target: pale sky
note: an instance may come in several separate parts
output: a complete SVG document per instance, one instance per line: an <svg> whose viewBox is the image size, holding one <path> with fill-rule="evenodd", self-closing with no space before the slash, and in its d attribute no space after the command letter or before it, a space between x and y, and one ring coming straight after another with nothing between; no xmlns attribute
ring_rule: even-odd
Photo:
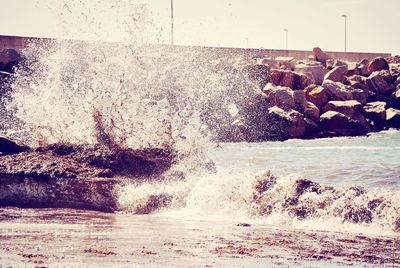
<svg viewBox="0 0 400 268"><path fill-rule="evenodd" d="M347 14L347 50L352 51L400 53L400 0L264 0L174 0L175 34L175 44L195 45L285 49L285 28L289 29L289 49L311 50L314 46L320 46L323 50L344 51L344 19L340 15ZM7 35L93 39L91 31L102 31L94 35L101 39L120 40L122 34L111 22L121 15L117 12L128 11L123 9L111 12L106 6L112 1L90 0L84 1L88 9L77 12L72 9L73 16L80 12L86 17L95 16L101 23L101 27L91 28L83 24L74 31L67 33L60 28L60 3L70 3L75 0L0 0L2 11L0 18L0 34ZM158 34L151 42L169 43L170 39L170 0L139 0L144 3L151 14L152 24ZM90 8L91 3L96 7L101 6L104 10L98 11ZM70 21L79 21L70 16ZM116 2L124 0L112 0Z"/></svg>

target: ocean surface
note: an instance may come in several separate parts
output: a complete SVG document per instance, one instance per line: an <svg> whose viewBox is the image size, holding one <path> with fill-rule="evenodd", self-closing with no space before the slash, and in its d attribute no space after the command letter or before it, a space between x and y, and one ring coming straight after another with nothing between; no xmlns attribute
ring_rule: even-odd
<svg viewBox="0 0 400 268"><path fill-rule="evenodd" d="M393 130L376 133L363 137L345 137L305 140L290 140L282 142L240 143L221 144L221 147L211 151L210 155L221 170L239 169L257 172L269 168L274 174L282 176L293 174L310 179L314 181L335 186L352 185L357 185L369 188L375 188L400 189L400 136L400 131Z"/></svg>
<svg viewBox="0 0 400 268"><path fill-rule="evenodd" d="M296 140L278 142L223 144L209 149L209 155L216 165L217 173L187 179L190 183L180 181L130 186L119 197L125 210L115 214L69 209L34 209L0 208L0 262L3 267L70 267L74 266L99 267L274 267L400 267L400 234L384 224L388 217L377 223L347 223L333 217L298 220L282 212L267 216L250 216L246 199L251 189L247 182L257 174L269 168L277 178L305 177L315 182L340 188L352 185L361 185L369 191L377 191L387 198L398 201L400 182L400 132L388 131L366 137L336 138L313 140ZM164 208L150 215L133 215L129 208L144 196L159 192L167 192L183 202ZM397 208L390 213L400 216L400 212Z"/></svg>

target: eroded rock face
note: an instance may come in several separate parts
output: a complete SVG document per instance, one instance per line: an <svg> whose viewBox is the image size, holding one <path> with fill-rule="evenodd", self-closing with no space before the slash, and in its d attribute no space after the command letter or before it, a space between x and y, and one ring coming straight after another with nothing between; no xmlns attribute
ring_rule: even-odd
<svg viewBox="0 0 400 268"><path fill-rule="evenodd" d="M29 207L62 207L92 209L112 212L118 208L115 192L120 184L131 179L137 180L155 178L170 168L175 160L175 156L171 149L151 148L138 150L128 149L111 150L101 146L94 146L58 144L27 151L11 155L0 156L0 204L7 205Z"/></svg>

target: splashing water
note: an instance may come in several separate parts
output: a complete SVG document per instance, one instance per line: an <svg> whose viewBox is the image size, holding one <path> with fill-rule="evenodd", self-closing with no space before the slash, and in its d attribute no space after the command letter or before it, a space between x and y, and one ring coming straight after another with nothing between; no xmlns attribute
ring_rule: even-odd
<svg viewBox="0 0 400 268"><path fill-rule="evenodd" d="M169 215L240 220L276 219L276 215L296 219L309 213L313 218L358 221L364 224L372 222L393 229L400 216L398 201L385 198L391 194L359 194L346 190L328 190L320 192L308 190L299 195L292 194L298 180L281 178L265 191L257 193L257 178L254 173L235 170L213 174L202 173L204 167L210 167L206 151L213 142L238 115L256 121L255 114L260 115L264 108L256 102L260 109L247 109L255 95L259 94L245 77L233 68L220 67L221 60L197 50L181 50L176 47L150 45L145 34L152 26L144 5L125 1L111 1L104 5L98 1L91 1L89 5L76 1L63 1L59 6L61 23L67 32L72 35L77 32L91 33L100 39L116 28L125 43L102 43L94 41L50 40L33 43L24 51L25 65L17 71L12 88L12 97L8 107L18 121L8 134L32 146L37 146L55 143L93 144L102 143L127 148L168 147L177 152L179 160L176 169L185 171L184 178L176 179L173 172L156 182L132 183L121 188L118 197L121 211L141 214L154 212L167 207ZM371 215L364 208L371 202L375 214ZM350 200L356 200L355 206L350 205ZM348 211L339 211L346 206Z"/></svg>

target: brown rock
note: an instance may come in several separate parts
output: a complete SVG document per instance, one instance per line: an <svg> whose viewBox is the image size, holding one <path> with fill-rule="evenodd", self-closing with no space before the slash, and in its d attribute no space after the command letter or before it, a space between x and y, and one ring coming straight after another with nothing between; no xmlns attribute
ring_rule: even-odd
<svg viewBox="0 0 400 268"><path fill-rule="evenodd" d="M328 99L327 94L326 96L325 90L322 86L310 85L305 89L306 95L306 99L311 102L319 108L321 108L327 103Z"/></svg>
<svg viewBox="0 0 400 268"><path fill-rule="evenodd" d="M336 82L341 82L343 83L345 79L345 75L346 75L348 70L347 65L342 65L335 67L325 75L324 79L326 80L330 80Z"/></svg>
<svg viewBox="0 0 400 268"><path fill-rule="evenodd" d="M271 84L267 84L264 89L263 91L265 94L267 98L267 103L271 106L277 106L284 109L291 109L295 108L294 91L287 87L281 86L275 86Z"/></svg>
<svg viewBox="0 0 400 268"><path fill-rule="evenodd" d="M333 58L326 53L321 50L322 49L318 47L314 47L316 48L313 48L313 54L315 58L316 61L321 62L325 67L326 65L327 60L332 59Z"/></svg>
<svg viewBox="0 0 400 268"><path fill-rule="evenodd" d="M389 65L385 58L379 57L377 57L372 60L368 66L368 71L372 72L384 70L389 70Z"/></svg>
<svg viewBox="0 0 400 268"><path fill-rule="evenodd" d="M353 100L349 100L347 101L331 101L326 104L323 108L323 112L331 111L335 111L343 114L351 118L357 118L361 116L362 117L361 113L362 109L362 104L357 101Z"/></svg>
<svg viewBox="0 0 400 268"><path fill-rule="evenodd" d="M317 122L319 121L320 111L316 105L315 105L311 102L307 102L307 106L304 112L305 117L311 119L312 121Z"/></svg>
<svg viewBox="0 0 400 268"><path fill-rule="evenodd" d="M304 117L298 112L294 110L290 110L286 111L278 107L275 106L268 109L268 117L267 124L268 124L266 136L266 140L283 140L293 138L298 138L302 137L305 133L305 126L306 128Z"/></svg>
<svg viewBox="0 0 400 268"><path fill-rule="evenodd" d="M304 62L306 63L301 63L296 65L294 71L305 75L308 77L318 85L322 85L324 78L324 70L323 65L319 62Z"/></svg>
<svg viewBox="0 0 400 268"><path fill-rule="evenodd" d="M327 132L331 133L334 135L341 135L339 136L347 135L351 136L356 135L361 135L366 134L369 130L368 126L365 125L357 120L353 120L347 116L341 113L334 111L328 111L321 115L320 122L321 130Z"/></svg>
<svg viewBox="0 0 400 268"><path fill-rule="evenodd" d="M325 80L322 86L323 86L327 95L329 99L334 100L343 100L341 101L347 100L351 100L352 98L351 90L347 89L345 85L339 82L334 82L329 80Z"/></svg>
<svg viewBox="0 0 400 268"><path fill-rule="evenodd" d="M278 86L285 86L290 88L294 90L301 90L303 89L311 83L310 79L306 76L302 74L299 74L292 71L287 70L273 69L271 73L270 80L268 81Z"/></svg>

